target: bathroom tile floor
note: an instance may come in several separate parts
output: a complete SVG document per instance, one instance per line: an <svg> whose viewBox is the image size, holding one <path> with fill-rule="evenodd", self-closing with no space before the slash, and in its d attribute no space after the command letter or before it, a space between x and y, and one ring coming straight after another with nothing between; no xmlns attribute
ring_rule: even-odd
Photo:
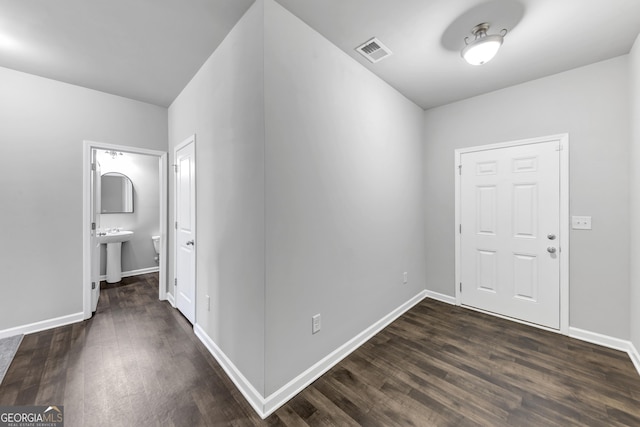
<svg viewBox="0 0 640 427"><path fill-rule="evenodd" d="M166 302L158 301L157 274L127 278L117 285L103 285L97 314L88 321L25 336L0 388L0 405L64 405L66 426L316 426L579 426L640 426L640 377L626 354L431 300L424 300L324 375L264 421L259 418L193 333L191 324Z"/></svg>

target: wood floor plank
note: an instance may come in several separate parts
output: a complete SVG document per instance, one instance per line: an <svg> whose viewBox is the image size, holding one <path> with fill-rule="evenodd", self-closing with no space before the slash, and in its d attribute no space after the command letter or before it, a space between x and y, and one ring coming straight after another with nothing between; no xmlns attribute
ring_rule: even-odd
<svg viewBox="0 0 640 427"><path fill-rule="evenodd" d="M276 426L303 427L310 427L290 406L285 406L275 414L268 419L269 426L275 427Z"/></svg>
<svg viewBox="0 0 640 427"><path fill-rule="evenodd" d="M553 333L431 300L424 300L264 420L260 419L196 336L187 320L165 302L157 301L157 273L123 279L119 284L104 284L96 315L88 321L25 336L0 388L0 405L64 404L66 426L274 426L368 426L640 426L640 377L626 354Z"/></svg>

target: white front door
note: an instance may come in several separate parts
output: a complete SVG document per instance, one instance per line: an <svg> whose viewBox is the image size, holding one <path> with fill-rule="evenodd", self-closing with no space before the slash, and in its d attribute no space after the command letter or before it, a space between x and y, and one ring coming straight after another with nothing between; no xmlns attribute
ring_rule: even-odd
<svg viewBox="0 0 640 427"><path fill-rule="evenodd" d="M176 172L175 193L176 238L176 306L191 323L195 323L196 265L196 220L195 161L195 137L191 137L178 146L175 151Z"/></svg>
<svg viewBox="0 0 640 427"><path fill-rule="evenodd" d="M91 213L90 211L92 226L90 244L91 272L91 311L95 313L100 295L100 248L101 244L98 242L97 233L100 227L101 197L101 175L100 166L97 160L97 150L93 149L91 152L92 171L91 172L91 184L92 188L91 195Z"/></svg>
<svg viewBox="0 0 640 427"><path fill-rule="evenodd" d="M460 301L464 305L555 329L560 329L560 266L559 261L560 237L560 144L558 140L465 153L461 154L460 189L460 263L461 285Z"/></svg>

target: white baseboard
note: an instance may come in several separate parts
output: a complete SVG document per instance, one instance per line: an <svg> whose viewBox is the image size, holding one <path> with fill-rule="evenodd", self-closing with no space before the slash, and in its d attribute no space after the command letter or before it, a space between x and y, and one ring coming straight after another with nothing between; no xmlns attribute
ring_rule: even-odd
<svg viewBox="0 0 640 427"><path fill-rule="evenodd" d="M399 317L421 301L427 296L425 290L421 292L394 310L322 359L265 399L264 412L264 418L276 410L330 369Z"/></svg>
<svg viewBox="0 0 640 427"><path fill-rule="evenodd" d="M634 344L630 341L616 338L597 333L584 330L578 328L570 327L569 330L569 336L581 340L605 347L625 352L628 354L638 373L640 376L640 355Z"/></svg>
<svg viewBox="0 0 640 427"><path fill-rule="evenodd" d="M159 266L153 266L155 267L151 267L140 269L122 272L122 276L125 277L130 277L135 276L152 273L159 272Z"/></svg>
<svg viewBox="0 0 640 427"><path fill-rule="evenodd" d="M12 336L24 334L29 334L70 324L80 322L84 320L84 312L80 312L74 314L46 320L20 326L3 330L0 330L0 339Z"/></svg>
<svg viewBox="0 0 640 427"><path fill-rule="evenodd" d="M228 357L224 354L199 325L194 326L195 333L215 358L261 418L265 418L271 414L322 375L407 311L424 299L427 295L426 290L421 292L382 318L353 338L316 363L266 398L261 395L242 374Z"/></svg>
<svg viewBox="0 0 640 427"><path fill-rule="evenodd" d="M573 338L621 351L627 352L631 344L630 341L623 340L598 333L588 331L573 327L569 327L569 336Z"/></svg>
<svg viewBox="0 0 640 427"><path fill-rule="evenodd" d="M637 349L633 343L630 343L630 348L628 351L628 353L639 375L640 375L640 354Z"/></svg>
<svg viewBox="0 0 640 427"><path fill-rule="evenodd" d="M456 299L455 297L447 295L432 291L426 290L426 296L431 299L432 299L449 304L453 305L457 305Z"/></svg>
<svg viewBox="0 0 640 427"><path fill-rule="evenodd" d="M230 359L226 355L215 343L202 328L198 323L194 327L195 334L201 341L218 362L231 380L258 414L264 419L264 399L261 393L257 391Z"/></svg>
<svg viewBox="0 0 640 427"><path fill-rule="evenodd" d="M171 305L171 306L175 308L176 307L175 300L175 299L172 293L167 292L166 295L166 299Z"/></svg>
<svg viewBox="0 0 640 427"><path fill-rule="evenodd" d="M135 270L125 271L122 272L122 277L131 277L146 274L157 272L159 272L159 266L154 266L156 267L152 267ZM99 278L100 281L105 281L107 277L106 273L105 275L100 275Z"/></svg>

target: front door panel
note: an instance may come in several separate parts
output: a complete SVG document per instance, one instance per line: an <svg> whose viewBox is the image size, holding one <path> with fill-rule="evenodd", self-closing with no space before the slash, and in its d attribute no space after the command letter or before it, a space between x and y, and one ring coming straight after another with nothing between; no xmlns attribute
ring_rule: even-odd
<svg viewBox="0 0 640 427"><path fill-rule="evenodd" d="M548 142L465 153L461 157L461 260L462 304L555 329L560 328L560 287L559 252L560 182L559 141Z"/></svg>

